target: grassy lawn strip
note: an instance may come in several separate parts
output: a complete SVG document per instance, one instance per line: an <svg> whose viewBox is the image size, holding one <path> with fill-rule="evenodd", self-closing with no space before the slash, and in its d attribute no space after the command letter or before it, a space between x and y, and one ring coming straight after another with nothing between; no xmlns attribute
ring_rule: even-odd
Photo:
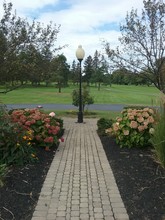
<svg viewBox="0 0 165 220"><path fill-rule="evenodd" d="M94 98L94 104L118 104L149 105L156 104L159 96L159 91L155 87L137 86L111 85L113 86L102 86L100 92L96 87L92 86L90 88L90 93ZM63 104L72 104L72 92L74 89L78 89L78 86L71 85L66 88L62 88L62 92L58 94L58 88L52 87L40 87L32 88L34 87L22 88L13 91L6 94L0 94L0 101L5 104L35 104L39 103L44 104L52 103Z"/></svg>

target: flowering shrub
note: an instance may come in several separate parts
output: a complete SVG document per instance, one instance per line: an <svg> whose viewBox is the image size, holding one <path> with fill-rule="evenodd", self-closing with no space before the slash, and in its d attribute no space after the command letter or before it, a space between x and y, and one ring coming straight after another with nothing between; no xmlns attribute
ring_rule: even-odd
<svg viewBox="0 0 165 220"><path fill-rule="evenodd" d="M11 122L9 115L8 115L6 110L1 108L0 111L0 165L4 164L8 165L15 164L22 165L29 162L33 161L35 159L33 155L35 155L35 153L31 143L32 137L33 139L32 133L31 131L23 130L18 124L14 123Z"/></svg>
<svg viewBox="0 0 165 220"><path fill-rule="evenodd" d="M56 119L54 111L49 114L44 113L38 109L22 109L20 110L16 110L12 111L11 116L12 121L17 123L27 130L32 130L33 132L33 137L32 142L47 149L52 146L58 144L62 139L63 141L62 137L61 139L63 127L62 129L63 124L61 119Z"/></svg>
<svg viewBox="0 0 165 220"><path fill-rule="evenodd" d="M130 148L134 146L141 147L147 146L151 137L151 136L154 132L154 128L153 127L155 122L154 115L155 115L153 109L149 108L146 108L142 109L126 109L122 111L122 116L117 118L115 123L113 124L111 128L106 129L107 133L115 136L116 140L116 141L120 146L121 147L128 147Z"/></svg>

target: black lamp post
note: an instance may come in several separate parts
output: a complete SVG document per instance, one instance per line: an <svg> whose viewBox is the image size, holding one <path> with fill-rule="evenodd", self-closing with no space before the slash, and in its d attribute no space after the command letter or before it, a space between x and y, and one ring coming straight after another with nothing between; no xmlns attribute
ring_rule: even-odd
<svg viewBox="0 0 165 220"><path fill-rule="evenodd" d="M85 51L83 49L81 45L79 45L77 50L76 51L76 56L80 64L79 84L79 106L78 119L78 123L83 123L83 118L82 103L82 84L81 86L82 82L82 78L81 67L81 63L85 55Z"/></svg>

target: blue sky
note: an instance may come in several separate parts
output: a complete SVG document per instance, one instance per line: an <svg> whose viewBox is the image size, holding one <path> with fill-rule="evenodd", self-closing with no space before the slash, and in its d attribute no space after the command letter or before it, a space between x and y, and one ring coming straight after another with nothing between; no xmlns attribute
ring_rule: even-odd
<svg viewBox="0 0 165 220"><path fill-rule="evenodd" d="M63 45L67 44L68 46L61 51L67 58L68 62L71 63L75 58L75 52L77 48L81 43L85 51L85 57L91 55L92 57L96 50L100 51L104 53L102 42L103 39L109 42L114 49L119 43L118 38L120 35L119 26L122 21L124 21L127 11L131 11L132 7L140 11L143 6L143 0L82 0L84 1L76 0L9 0L11 1L6 0L6 2L13 2L13 8L16 9L18 16L25 17L30 20L34 18L46 24L50 21L61 25L60 32L57 37L57 45ZM3 0L0 0L0 15L2 11Z"/></svg>

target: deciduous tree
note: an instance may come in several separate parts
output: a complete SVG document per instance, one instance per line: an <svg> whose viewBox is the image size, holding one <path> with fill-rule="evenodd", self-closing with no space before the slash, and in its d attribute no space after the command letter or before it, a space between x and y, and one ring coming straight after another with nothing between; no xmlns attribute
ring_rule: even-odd
<svg viewBox="0 0 165 220"><path fill-rule="evenodd" d="M59 93L61 93L61 90L62 86L67 86L68 84L68 80L70 72L70 67L65 56L62 54L57 56L51 61L52 78L53 81L57 82L58 87L59 89Z"/></svg>
<svg viewBox="0 0 165 220"><path fill-rule="evenodd" d="M12 10L13 4L11 3L6 4L4 1L3 6L4 12L0 21L0 40L2 43L2 49L0 52L0 58L3 65L0 65L0 79L2 79L2 75L4 76L3 79L6 82L13 85L15 81L19 81L23 82L24 77L20 77L26 64L26 68L29 68L29 72L34 76L34 72L37 80L41 80L41 76L45 76L48 69L48 65L50 61L55 54L55 52L59 51L62 47L56 47L55 43L57 39L57 35L59 32L60 27L55 24L51 22L46 25L40 23L35 20L30 23L25 19L23 19L17 16L16 11L14 13ZM22 53L27 54L24 57L22 63ZM30 59L31 59L31 64L27 65ZM45 64L47 68L43 68ZM42 67L42 72L40 71Z"/></svg>
<svg viewBox="0 0 165 220"><path fill-rule="evenodd" d="M136 9L132 9L126 16L125 23L120 26L121 34L119 41L121 43L121 47L117 47L116 49L112 49L109 43L105 42L105 49L107 54L110 59L119 68L125 67L129 69L133 70L133 72L143 72L143 77L147 78L150 82L154 84L158 89L165 93L165 84L164 75L161 70L164 64L165 58L165 3L160 0L143 0L144 6L142 10L140 15Z"/></svg>

